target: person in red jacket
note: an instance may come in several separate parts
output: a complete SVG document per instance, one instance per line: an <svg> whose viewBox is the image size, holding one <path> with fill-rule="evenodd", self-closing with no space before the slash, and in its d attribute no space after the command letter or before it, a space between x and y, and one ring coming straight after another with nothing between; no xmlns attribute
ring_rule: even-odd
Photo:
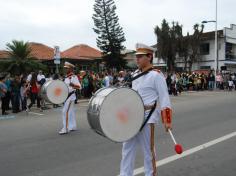
<svg viewBox="0 0 236 176"><path fill-rule="evenodd" d="M40 99L38 93L39 95L39 88L40 86L37 81L37 76L35 72L34 74L33 72L32 77L30 81L30 97L31 103L28 105L26 110L27 112L31 110L29 109L34 105L36 100L37 100L37 107L40 108L41 108L40 103Z"/></svg>

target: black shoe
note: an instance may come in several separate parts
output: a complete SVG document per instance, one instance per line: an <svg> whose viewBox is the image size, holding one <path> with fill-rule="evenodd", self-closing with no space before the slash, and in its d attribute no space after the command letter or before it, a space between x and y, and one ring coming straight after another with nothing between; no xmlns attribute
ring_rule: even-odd
<svg viewBox="0 0 236 176"><path fill-rule="evenodd" d="M10 113L5 112L3 113L1 114L3 115L8 115Z"/></svg>
<svg viewBox="0 0 236 176"><path fill-rule="evenodd" d="M12 113L17 113L21 111L17 110L16 111L12 111Z"/></svg>

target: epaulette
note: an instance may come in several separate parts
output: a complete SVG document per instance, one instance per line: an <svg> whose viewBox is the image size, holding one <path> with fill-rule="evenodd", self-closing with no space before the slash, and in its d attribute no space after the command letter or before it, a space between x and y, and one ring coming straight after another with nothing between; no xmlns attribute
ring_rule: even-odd
<svg viewBox="0 0 236 176"><path fill-rule="evenodd" d="M158 69L154 69L152 70L158 72L156 73L160 73L162 72Z"/></svg>
<svg viewBox="0 0 236 176"><path fill-rule="evenodd" d="M66 78L71 78L74 74L72 72L68 74L67 73Z"/></svg>
<svg viewBox="0 0 236 176"><path fill-rule="evenodd" d="M157 69L153 69L153 71L154 71L163 77L166 78L165 75L160 71L162 70Z"/></svg>

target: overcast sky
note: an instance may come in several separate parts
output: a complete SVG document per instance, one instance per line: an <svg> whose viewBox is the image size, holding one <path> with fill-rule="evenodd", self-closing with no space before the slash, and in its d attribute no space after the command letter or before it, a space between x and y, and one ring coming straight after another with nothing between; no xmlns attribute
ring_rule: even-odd
<svg viewBox="0 0 236 176"><path fill-rule="evenodd" d="M62 51L78 44L87 44L93 47L97 48L96 43L96 35L92 29L94 25L92 19L94 0L0 0L0 50L5 48L6 43L10 42L14 39L42 43L52 47L58 45ZM154 34L154 26L160 25L164 17L168 22L177 21L183 25L184 32L192 32L192 27L195 23L199 23L204 20L215 20L215 4L216 0L115 0L117 8L116 12L120 19L119 23L124 30L126 39L125 46L129 49L134 49L135 42L142 42L151 45L156 43L156 38ZM236 0L218 0L218 29L223 29L223 27L228 27L232 24L236 24ZM214 23L207 23L204 31L210 31L214 30Z"/></svg>

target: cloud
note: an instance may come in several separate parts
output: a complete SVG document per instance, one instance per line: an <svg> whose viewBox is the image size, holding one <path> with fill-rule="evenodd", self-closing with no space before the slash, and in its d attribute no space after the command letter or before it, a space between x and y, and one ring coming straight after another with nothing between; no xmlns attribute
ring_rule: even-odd
<svg viewBox="0 0 236 176"><path fill-rule="evenodd" d="M42 0L38 1L32 0L0 0L1 7L0 16L0 49L4 49L6 43L14 39L38 42L51 46L58 45L64 50L76 44L83 43L96 47L96 35L92 29L94 25L92 19L94 0ZM185 34L187 31L192 32L192 27L195 23L199 23L204 20L215 20L215 0L206 1L202 0L195 1L191 0L115 0L117 7L117 13L120 20L120 24L124 29L126 40L125 44L127 48L134 49L135 42L143 42L152 45L157 41L153 31L156 25L161 25L161 21L165 18L168 22L177 21L183 25ZM236 2L233 0L225 0L223 1L218 1L218 28L228 27L232 23L236 23L235 20L236 13L234 9ZM206 31L214 30L214 23L208 23L205 28Z"/></svg>

